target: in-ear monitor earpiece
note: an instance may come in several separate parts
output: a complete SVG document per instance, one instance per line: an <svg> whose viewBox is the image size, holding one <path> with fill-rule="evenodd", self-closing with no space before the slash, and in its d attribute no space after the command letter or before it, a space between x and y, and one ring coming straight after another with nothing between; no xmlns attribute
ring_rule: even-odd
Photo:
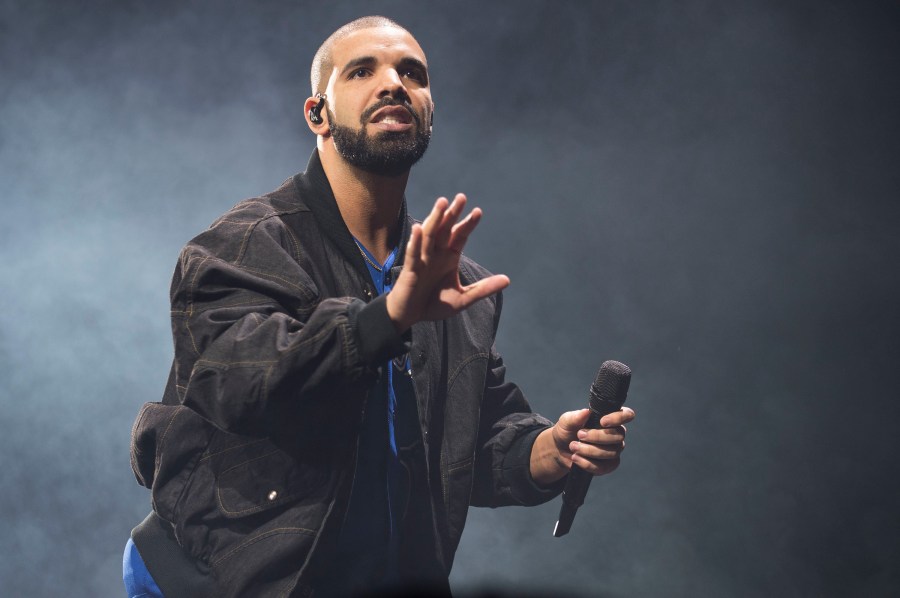
<svg viewBox="0 0 900 598"><path fill-rule="evenodd" d="M317 93L316 96L319 100L318 104L310 109L308 114L310 121L314 124L322 124L323 120L321 116L321 112L324 107L326 100L326 95L321 93Z"/></svg>

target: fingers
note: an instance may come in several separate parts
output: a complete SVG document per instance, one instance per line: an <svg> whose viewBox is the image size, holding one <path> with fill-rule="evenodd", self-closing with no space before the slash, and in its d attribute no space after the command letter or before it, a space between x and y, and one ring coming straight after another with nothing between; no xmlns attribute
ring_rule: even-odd
<svg viewBox="0 0 900 598"><path fill-rule="evenodd" d="M590 413L590 409L581 409L576 411L564 412L559 418L557 425L565 433L570 437L574 437L576 432L587 423Z"/></svg>
<svg viewBox="0 0 900 598"><path fill-rule="evenodd" d="M611 413L602 417L599 422L601 427L609 427L622 425L632 421L635 417L635 412L628 407L622 407L619 411Z"/></svg>
<svg viewBox="0 0 900 598"><path fill-rule="evenodd" d="M623 425L609 428L591 429L583 429L578 431L577 436L578 440L593 444L613 444L615 443L625 441L626 429Z"/></svg>
<svg viewBox="0 0 900 598"><path fill-rule="evenodd" d="M568 447L571 454L571 462L593 475L601 475L609 473L617 468L620 462L621 454L625 447L625 442L623 438L620 440L605 444L591 444L586 442L576 441L571 442ZM612 440L616 436L611 434L607 440Z"/></svg>
<svg viewBox="0 0 900 598"><path fill-rule="evenodd" d="M603 475L616 469L620 462L621 453L625 448L625 438L627 430L624 423L632 421L635 417L634 410L624 407L618 411L604 416L600 421L602 428L594 429L579 429L576 435L578 439L569 443L567 447L572 454L572 463L594 475ZM567 414L560 418L560 423L564 423L564 418Z"/></svg>
<svg viewBox="0 0 900 598"><path fill-rule="evenodd" d="M568 448L572 453L576 453L587 459L615 459L624 450L626 430L624 426L616 426L611 428L591 429L582 429L577 432L577 440L570 442Z"/></svg>
<svg viewBox="0 0 900 598"><path fill-rule="evenodd" d="M462 253L469 236L474 230L480 221L482 216L482 212L480 208L474 208L467 217L453 226L449 236L448 245L451 249L457 253Z"/></svg>
<svg viewBox="0 0 900 598"><path fill-rule="evenodd" d="M620 460L618 457L613 459L596 461L587 459L576 454L572 456L572 463L594 476L605 475L615 470L620 465Z"/></svg>
<svg viewBox="0 0 900 598"><path fill-rule="evenodd" d="M439 197L436 201L432 210L422 224L423 238L421 248L422 255L426 256L431 254L437 238L439 229L448 206L448 200L443 197Z"/></svg>
<svg viewBox="0 0 900 598"><path fill-rule="evenodd" d="M440 228L441 234L445 239L449 237L449 233L459 219L463 212L467 201L466 195L459 193L454 198L454 200L445 211L442 219Z"/></svg>
<svg viewBox="0 0 900 598"><path fill-rule="evenodd" d="M509 278L505 275L493 275L463 288L463 291L457 297L455 307L460 310L464 309L477 301L495 294L506 288L510 283Z"/></svg>
<svg viewBox="0 0 900 598"><path fill-rule="evenodd" d="M625 440L607 444L590 444L585 442L575 441L568 444L569 451L588 459L597 459L601 460L617 458L624 450L625 446Z"/></svg>
<svg viewBox="0 0 900 598"><path fill-rule="evenodd" d="M445 197L438 198L431 212L423 223L423 256L428 257L434 253L435 249L447 247L456 253L461 253L464 246L469 236L480 220L482 215L480 208L476 208L463 220L459 221L468 200L464 194L458 193L450 204Z"/></svg>
<svg viewBox="0 0 900 598"><path fill-rule="evenodd" d="M412 226L405 256L406 266L415 270L420 264L420 257L423 241L423 228L421 224L415 222Z"/></svg>

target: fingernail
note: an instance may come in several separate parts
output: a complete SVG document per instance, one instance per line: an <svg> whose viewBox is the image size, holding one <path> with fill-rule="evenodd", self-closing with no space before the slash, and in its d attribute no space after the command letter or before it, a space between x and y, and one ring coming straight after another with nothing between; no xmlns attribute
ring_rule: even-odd
<svg viewBox="0 0 900 598"><path fill-rule="evenodd" d="M582 429L578 431L577 436L577 437L582 440L586 439L587 435L587 431Z"/></svg>
<svg viewBox="0 0 900 598"><path fill-rule="evenodd" d="M574 441L570 443L569 448L570 452L574 453L578 451L579 443Z"/></svg>

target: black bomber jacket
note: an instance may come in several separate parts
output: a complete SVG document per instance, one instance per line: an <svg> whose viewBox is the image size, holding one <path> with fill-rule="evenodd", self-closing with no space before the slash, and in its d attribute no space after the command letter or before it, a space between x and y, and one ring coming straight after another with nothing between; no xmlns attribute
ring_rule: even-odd
<svg viewBox="0 0 900 598"><path fill-rule="evenodd" d="M397 334L387 315L384 296L376 297L366 266L343 221L315 150L306 169L270 194L239 203L186 245L180 256L170 289L175 358L162 402L144 404L133 426L132 466L139 483L152 490L153 514L132 533L140 553L166 596L307 596L318 565L333 551L349 498L362 412L382 363L408 352L422 433L430 504L430 556L448 576L470 506L530 505L547 501L559 493L563 482L541 490L530 477L529 456L536 435L552 423L532 411L518 387L504 380L505 368L493 345L501 310L501 295L485 299L448 320L417 323L405 337ZM488 272L463 255L459 273L464 286L486 276ZM401 248L405 248L411 223L403 208Z"/></svg>

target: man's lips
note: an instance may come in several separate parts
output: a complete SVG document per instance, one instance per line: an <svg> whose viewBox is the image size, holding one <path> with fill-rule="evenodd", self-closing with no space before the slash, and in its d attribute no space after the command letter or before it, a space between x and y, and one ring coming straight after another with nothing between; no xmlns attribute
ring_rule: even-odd
<svg viewBox="0 0 900 598"><path fill-rule="evenodd" d="M398 124L405 125L413 123L414 115L406 107L395 105L389 105L377 110L371 117L370 122L374 124L380 123L389 124Z"/></svg>

